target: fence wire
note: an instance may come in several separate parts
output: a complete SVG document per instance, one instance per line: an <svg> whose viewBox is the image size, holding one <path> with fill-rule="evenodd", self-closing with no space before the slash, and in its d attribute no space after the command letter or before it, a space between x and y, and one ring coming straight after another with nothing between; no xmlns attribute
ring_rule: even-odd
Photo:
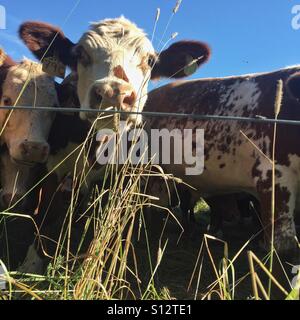
<svg viewBox="0 0 300 320"><path fill-rule="evenodd" d="M114 115L112 114L131 115L141 115L146 118L149 117L168 117L189 119L196 120L230 121L245 122L256 123L273 124L296 125L300 125L300 120L281 119L269 118L258 115L254 117L241 117L233 116L211 115L207 115L184 113L160 112L152 112L144 111L140 112L136 111L109 110L95 109L82 108L54 107L44 107L22 106L1 106L0 108L4 110L28 110L53 112L72 113L78 113L83 112L88 113L107 114Z"/></svg>

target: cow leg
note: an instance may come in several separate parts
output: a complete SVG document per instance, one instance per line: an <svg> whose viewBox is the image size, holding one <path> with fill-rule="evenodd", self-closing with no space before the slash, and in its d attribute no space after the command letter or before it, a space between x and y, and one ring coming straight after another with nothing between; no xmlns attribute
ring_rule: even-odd
<svg viewBox="0 0 300 320"><path fill-rule="evenodd" d="M279 263L276 255L274 256L272 273L279 283L287 289L290 288L285 275L289 275L291 281L292 273L292 269L291 265L298 265L300 261L300 251L297 247L296 234L296 230L294 220L294 213L296 201L296 190L283 184L277 183L275 187L275 202L274 227L274 246L279 256L281 263ZM264 241L262 243L262 248L268 252L271 252L272 232L272 188L260 188L258 193L261 207L261 222L263 230ZM282 298L282 294L273 286L272 294L272 298Z"/></svg>
<svg viewBox="0 0 300 320"><path fill-rule="evenodd" d="M237 206L241 216L241 222L244 227L250 230L252 234L259 232L260 229L261 231L260 212L261 212L260 208L260 204L258 200L253 196L249 194L243 193L241 194L237 194Z"/></svg>
<svg viewBox="0 0 300 320"><path fill-rule="evenodd" d="M210 220L209 233L218 237L219 238L223 238L223 221L224 215L222 214L223 208L222 200L220 204L220 198L222 197L219 196L215 197L210 197L209 199L205 199L210 208Z"/></svg>
<svg viewBox="0 0 300 320"><path fill-rule="evenodd" d="M274 245L276 250L283 255L294 256L297 251L296 230L294 220L294 213L296 200L295 196L296 192L293 188L280 184L276 184L275 189L275 205L274 228ZM272 237L272 188L261 188L258 185L258 192L261 203L261 219L264 232L264 248L269 251Z"/></svg>
<svg viewBox="0 0 300 320"><path fill-rule="evenodd" d="M236 195L220 195L212 197L206 200L206 201L210 207L211 212L211 216L210 233L211 233L221 238L223 237L223 233L224 221L228 222L233 223L239 219L239 215L236 198Z"/></svg>
<svg viewBox="0 0 300 320"><path fill-rule="evenodd" d="M180 208L179 208L181 219L182 227L184 228L184 232L183 236L187 237L188 238L192 238L194 232L195 224L196 223L194 213L195 202L190 191L186 188L178 184L177 189L180 202ZM172 207L176 209L178 208L178 204L176 203L172 203ZM176 195L172 195L172 199L176 199Z"/></svg>

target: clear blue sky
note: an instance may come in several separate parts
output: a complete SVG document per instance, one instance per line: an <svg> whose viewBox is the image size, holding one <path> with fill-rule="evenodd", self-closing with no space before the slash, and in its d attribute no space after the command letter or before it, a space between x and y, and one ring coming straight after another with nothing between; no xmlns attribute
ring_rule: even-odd
<svg viewBox="0 0 300 320"><path fill-rule="evenodd" d="M179 33L177 39L198 39L208 42L212 49L212 59L194 77L200 77L223 76L272 70L286 66L300 63L300 30L296 31L291 26L292 15L291 10L294 5L300 4L300 0L183 0L180 9L171 22L166 32L166 41L174 31ZM155 36L154 45L157 45L164 31L171 14L177 0L81 0L78 6L66 22L66 18L78 0L52 0L48 1L36 0L0 0L0 5L6 6L7 16L7 30L0 30L0 43L16 60L25 56L32 57L28 50L18 41L17 34L18 25L24 20L40 20L49 22L63 27L66 35L74 41L78 40L80 36L88 27L89 22L123 15L135 22L151 36L155 20L156 8L161 8L161 15Z"/></svg>

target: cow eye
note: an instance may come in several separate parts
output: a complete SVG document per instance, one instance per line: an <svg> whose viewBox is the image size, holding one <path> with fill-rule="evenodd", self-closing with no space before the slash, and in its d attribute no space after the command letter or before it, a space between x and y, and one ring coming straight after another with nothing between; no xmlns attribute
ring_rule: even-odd
<svg viewBox="0 0 300 320"><path fill-rule="evenodd" d="M157 57L153 55L150 55L148 58L148 65L152 68L155 64L156 63Z"/></svg>
<svg viewBox="0 0 300 320"><path fill-rule="evenodd" d="M12 104L13 104L11 99L9 97L5 97L4 96L3 101L4 106L12 106Z"/></svg>
<svg viewBox="0 0 300 320"><path fill-rule="evenodd" d="M91 64L91 59L89 55L85 49L81 46L78 46L75 50L75 55L79 63L80 63L84 66L89 66L87 65Z"/></svg>

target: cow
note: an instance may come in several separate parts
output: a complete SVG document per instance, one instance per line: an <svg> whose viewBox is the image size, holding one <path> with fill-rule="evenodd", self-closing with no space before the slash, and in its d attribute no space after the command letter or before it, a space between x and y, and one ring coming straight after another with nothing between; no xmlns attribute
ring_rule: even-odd
<svg viewBox="0 0 300 320"><path fill-rule="evenodd" d="M20 27L19 34L26 45L38 59L43 60L51 58L61 64L68 66L77 76L77 91L81 108L99 110L142 111L147 98L147 90L149 79L170 78L180 78L185 77L195 72L199 66L206 62L210 56L210 50L206 43L195 41L178 41L162 52L156 53L150 41L144 32L133 23L123 17L113 19L107 19L91 24L90 29L84 33L78 43L74 43L66 37L60 29L49 24L31 21L23 23ZM141 115L134 114L126 115L122 114L120 118L128 122L128 127L141 124L142 120ZM114 128L114 117L110 116L98 120L97 124L99 128ZM98 114L82 111L81 119L89 119L92 123Z"/></svg>
<svg viewBox="0 0 300 320"><path fill-rule="evenodd" d="M56 112L23 110L14 109L11 111L1 107L12 106L32 106L53 108L54 111L58 101L54 79L42 71L42 66L32 61L25 59L19 63L15 62L0 49L0 127L1 131L0 140L0 183L1 187L0 204L2 211L27 214L33 215L36 198L33 191L45 172L44 166L48 158L50 150L48 137ZM26 244L29 245L33 238L34 232L32 220L14 216L6 217L6 223L1 216L1 259L8 254L2 250L14 248L13 255L5 260L16 266L16 252L26 252Z"/></svg>
<svg viewBox="0 0 300 320"><path fill-rule="evenodd" d="M1 131L0 140L1 148L5 148L16 168L15 172L24 170L28 172L27 166L32 167L37 165L46 163L49 155L50 148L47 141L51 126L55 117L55 112L23 110L7 110L3 108L0 111L0 125ZM54 79L42 71L42 66L32 61L25 59L19 63L13 61L1 48L0 53L0 106L31 106L55 108L58 104L58 100L55 85ZM1 201L7 205L13 200L17 200L25 194L16 189L14 192L9 188L3 188L6 192L2 192ZM12 176L7 182L16 178ZM10 196L14 193L14 199Z"/></svg>
<svg viewBox="0 0 300 320"><path fill-rule="evenodd" d="M197 190L192 192L194 199L239 192L245 192L251 194L260 201L261 214L261 222L263 226L264 235L263 248L270 249L272 230L272 159L274 128L274 124L258 122L248 122L221 120L201 120L193 118L193 115L205 115L246 117L260 119L264 117L274 119L275 115L275 102L278 91L278 81L283 80L283 96L279 115L279 119L300 120L300 106L299 101L300 95L299 66L294 66L267 73L245 75L222 78L199 79L188 81L178 81L159 88L149 93L147 103L144 110L154 112L166 112L192 114L191 117L178 118L174 116L156 117L147 119L149 130L166 128L170 130L177 129L204 129L205 146L196 144L196 135L193 133L192 148L194 157L199 148L204 151L204 169L202 173L191 175L185 174L193 165L186 163L184 158L180 158L182 164L162 164L165 173L171 173L180 178ZM299 188L300 149L297 138L300 133L300 127L286 124L278 124L275 142L275 208L274 231L274 245L280 254L292 254L299 251L294 220L294 213L299 207L297 199ZM177 140L176 144L183 143Z"/></svg>
<svg viewBox="0 0 300 320"><path fill-rule="evenodd" d="M76 159L81 151L80 145L85 142L91 129L90 121L80 119L78 114L19 110L14 110L10 115L8 110L3 109L0 114L3 124L3 133L1 137L0 174L1 194L0 201L2 209L32 215L41 234L52 223L63 218L54 210L60 210L64 204L61 200L62 193L58 189L64 178L75 170ZM42 66L27 59L18 64L3 53L1 69L1 101L3 106L11 106L16 105L21 106L54 107L59 105L71 107L78 107L79 103L71 75L63 84L55 83L53 78L42 72ZM23 260L28 246L34 239L35 230L31 221L21 218L11 217L1 231L1 238L6 244L1 247L15 248L12 255L1 253L1 257L10 256L4 261L10 261L10 266L14 267ZM77 170L81 172L85 162L80 160ZM79 150L70 158L69 154L77 148ZM22 94L18 97L28 79L29 81ZM5 121L9 117L8 123L4 126ZM32 239L28 242L25 238ZM90 152L96 155L95 151ZM92 183L88 182L84 185Z"/></svg>
<svg viewBox="0 0 300 320"><path fill-rule="evenodd" d="M99 111L95 113L82 111L80 115L82 122L75 117L64 117L70 126L62 124L58 126L54 125L57 129L53 129L54 135L50 142L51 149L56 150L51 146L58 143L56 154L51 153L47 165L49 170L69 153L79 145L69 143L79 134L82 143L88 128L85 121L89 121L89 128L92 128L97 117L96 128L114 128L115 122L115 116L97 118L102 109L109 110L132 111L141 111L147 99L147 90L149 79L170 78L183 78L193 73L210 58L210 50L207 44L196 41L178 41L162 52L156 53L150 41L144 32L133 23L123 17L115 19L107 19L90 25L90 29L84 33L78 43L74 43L66 37L60 29L46 23L29 21L22 24L19 30L19 35L25 44L38 59L44 62L48 59L55 60L57 64L71 67L72 75L76 81L76 93L79 99L79 104L82 109L89 109ZM74 172L75 159L69 160L56 171L58 185L68 171ZM121 114L120 119L126 120L128 129L134 125L140 125L142 121L141 115L132 114L128 115ZM90 172L91 180L102 178L96 171L104 169L98 168ZM62 138L58 139L58 132L62 133ZM65 134L70 127L70 134ZM91 182L86 183L89 189ZM63 99L65 94L59 94ZM57 125L59 119L54 121ZM81 172L80 167L76 172ZM70 135L75 134L73 139ZM60 143L65 143L64 147ZM94 164L95 159L91 159Z"/></svg>
<svg viewBox="0 0 300 320"><path fill-rule="evenodd" d="M66 199L61 199L66 193L70 199L70 193L61 191L60 187L64 178L74 170L77 157L81 150L80 146L87 139L90 128L90 123L80 119L78 114L66 113L57 113L53 121L46 140L49 147L49 153L46 163L28 165L12 160L7 146L3 145L0 150L0 162L1 206L4 210L31 215L35 223L35 227L30 219L14 216L6 218L7 222L0 227L1 241L1 256L10 268L14 269L24 260L28 247L34 240L36 234L41 241L40 236L49 235L49 229L52 235L59 235L60 229L53 231L52 225L64 219L64 214L67 210ZM67 102L69 107L78 106L78 100L71 81L67 81L61 84L55 83L53 79L53 89L57 96L58 101L63 105ZM78 148L77 152L70 158L69 154L73 149ZM27 99L27 105L33 103ZM23 121L28 119L23 115ZM24 267L19 270L27 271Z"/></svg>
<svg viewBox="0 0 300 320"><path fill-rule="evenodd" d="M57 240L67 211L70 204L71 190L63 190L64 180L68 181L68 174L72 177L73 171L78 170L76 175L80 177L84 162L83 159L75 165L77 159L82 150L81 146L85 141L90 139L88 135L91 128L90 122L80 119L79 114L69 113L66 109L66 113L58 112L53 119L51 127L47 136L47 143L49 147L49 154L46 162L32 166L17 162L11 159L6 144L0 150L0 180L2 192L1 203L2 209L29 215L34 219L35 227L30 220L13 216L7 220L0 230L2 247L9 248L11 252L1 252L1 257L9 264L10 268L16 268L24 259L28 248L33 242L36 236L39 242L43 240L42 236L48 236ZM79 105L78 98L74 89L72 77L69 77L63 84L56 83L54 88L60 105L68 105L68 107L74 107ZM26 271L33 271L37 269L26 269L26 265L32 262L32 257L26 260L26 264L19 270ZM52 243L45 240L43 244L46 249ZM96 176L96 171L92 170L92 174L88 175L87 179ZM86 166L87 170L91 169L88 162ZM96 152L90 151L95 156ZM28 99L28 104L32 103Z"/></svg>
<svg viewBox="0 0 300 320"><path fill-rule="evenodd" d="M10 155L13 160L19 163L30 165L46 162L49 154L49 147L47 140L51 125L55 115L53 112L18 110L11 111L2 109L0 115L0 125L2 133L0 139L1 145L6 144ZM42 71L41 65L26 59L19 63L14 62L11 58L7 57L3 51L0 51L0 88L1 106L12 106L16 105L21 106L56 107L58 102L53 78Z"/></svg>
<svg viewBox="0 0 300 320"><path fill-rule="evenodd" d="M155 52L151 43L144 32L133 23L123 17L115 19L107 19L91 24L90 29L85 32L77 44L68 39L59 28L45 23L29 21L22 24L19 29L19 36L37 58L43 61L50 58L60 64L70 67L72 71L72 76L76 81L77 94L81 108L90 109L115 109L123 111L141 111L147 98L147 88L150 78L157 79L161 77L178 78L185 77L195 72L198 68L210 58L210 50L207 44L196 41L178 41L159 54ZM96 128L110 128L115 126L115 117L105 117L97 120ZM141 115L130 114L125 116L121 114L121 120L127 120L128 126L135 124L140 125L142 120ZM81 120L88 120L92 123L99 113L81 112ZM49 167L52 161L48 161ZM54 162L57 162L57 155Z"/></svg>

